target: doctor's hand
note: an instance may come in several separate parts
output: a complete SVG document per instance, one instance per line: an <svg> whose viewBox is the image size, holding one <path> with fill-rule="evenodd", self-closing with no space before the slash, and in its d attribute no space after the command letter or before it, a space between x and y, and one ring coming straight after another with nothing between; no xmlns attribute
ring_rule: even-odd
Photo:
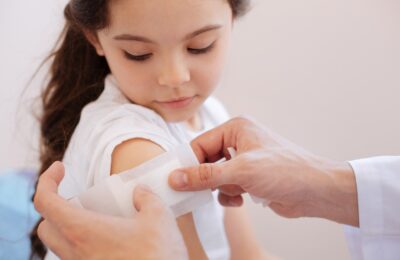
<svg viewBox="0 0 400 260"><path fill-rule="evenodd" d="M358 212L357 195L354 172L348 162L337 162L325 159L310 153L251 120L243 118L236 118L200 136L192 141L191 145L199 160L202 164L197 167L178 169L169 176L169 183L172 188L181 191L209 189L219 189L219 200L222 205L229 206L240 206L243 202L242 194L246 192L254 196L264 199L269 207L281 216L292 218L299 217L319 217L354 226L358 226ZM224 157L229 157L227 150L228 146L236 149L237 157L219 164L213 163Z"/></svg>
<svg viewBox="0 0 400 260"><path fill-rule="evenodd" d="M173 215L171 211L165 207L160 199L145 187L135 189L134 205L138 212L132 219L126 219L99 214L75 207L57 195L57 188L64 175L64 169L62 163L56 162L40 177L34 203L36 208L45 220L40 223L38 230L39 237L53 252L63 259L187 259L187 251Z"/></svg>

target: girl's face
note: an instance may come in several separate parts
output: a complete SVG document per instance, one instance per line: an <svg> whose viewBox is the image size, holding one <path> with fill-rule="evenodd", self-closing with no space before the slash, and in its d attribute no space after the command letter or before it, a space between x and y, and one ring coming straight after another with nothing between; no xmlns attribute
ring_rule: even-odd
<svg viewBox="0 0 400 260"><path fill-rule="evenodd" d="M232 12L228 1L224 0L114 0L109 3L110 26L97 32L98 40L92 42L99 55L104 55L114 76L118 82L121 91L133 102L154 110L166 120L172 122L190 120L204 101L213 91L219 82L230 40L232 21Z"/></svg>

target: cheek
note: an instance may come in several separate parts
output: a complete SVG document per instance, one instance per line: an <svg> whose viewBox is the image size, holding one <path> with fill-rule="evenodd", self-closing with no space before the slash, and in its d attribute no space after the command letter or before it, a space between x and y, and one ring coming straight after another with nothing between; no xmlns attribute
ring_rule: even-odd
<svg viewBox="0 0 400 260"><path fill-rule="evenodd" d="M147 96L151 95L151 91L148 90L152 85L151 78L149 78L150 73L146 67L135 64L133 61L127 60L118 50L109 51L106 55L107 61L109 65L111 71L117 80L121 91L132 101L139 104L145 102L148 98Z"/></svg>
<svg viewBox="0 0 400 260"><path fill-rule="evenodd" d="M192 78L198 88L205 93L210 94L217 86L220 81L224 67L226 58L226 50L222 48L214 49L214 53L210 53L207 59L205 59L203 63L194 70L193 71Z"/></svg>
<svg viewBox="0 0 400 260"><path fill-rule="evenodd" d="M137 104L146 106L150 102L155 98L155 90L152 86L149 79L145 77L145 73L141 74L137 73L129 73L121 80L119 80L119 85L120 89L124 94L127 97L133 102Z"/></svg>

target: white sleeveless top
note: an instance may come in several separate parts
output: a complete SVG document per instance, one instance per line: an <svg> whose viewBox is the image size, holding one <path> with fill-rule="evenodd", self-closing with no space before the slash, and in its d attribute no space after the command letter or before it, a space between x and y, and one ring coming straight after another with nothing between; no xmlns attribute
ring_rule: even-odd
<svg viewBox="0 0 400 260"><path fill-rule="evenodd" d="M185 123L167 123L154 111L139 105L132 104L122 93L117 86L114 76L108 75L105 81L105 89L97 100L87 105L82 111L80 121L75 130L66 151L63 161L65 165L66 173L64 178L59 187L59 194L65 198L69 198L77 195L98 183L103 179L110 176L112 153L116 146L127 140L135 138L147 139L159 145L166 151L182 143L188 143L196 136L228 120L229 116L221 103L211 96L206 100L199 111L204 131L198 132L189 131ZM227 259L231 256L225 233L223 220L224 216L223 209L216 200L192 212L198 236L209 259ZM54 260L54 256L50 251L45 258ZM215 199L217 194L213 193Z"/></svg>

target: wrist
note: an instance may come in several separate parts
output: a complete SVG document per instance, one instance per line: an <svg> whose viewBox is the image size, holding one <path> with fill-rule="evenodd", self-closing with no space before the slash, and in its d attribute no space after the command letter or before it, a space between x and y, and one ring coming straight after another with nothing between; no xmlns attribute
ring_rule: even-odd
<svg viewBox="0 0 400 260"><path fill-rule="evenodd" d="M324 161L319 168L319 178L316 179L320 182L314 185L316 186L315 192L317 193L312 196L315 200L312 204L314 206L314 210L312 210L314 217L319 217L331 220L340 223L359 227L358 202L355 175L352 168L348 162L338 162Z"/></svg>

